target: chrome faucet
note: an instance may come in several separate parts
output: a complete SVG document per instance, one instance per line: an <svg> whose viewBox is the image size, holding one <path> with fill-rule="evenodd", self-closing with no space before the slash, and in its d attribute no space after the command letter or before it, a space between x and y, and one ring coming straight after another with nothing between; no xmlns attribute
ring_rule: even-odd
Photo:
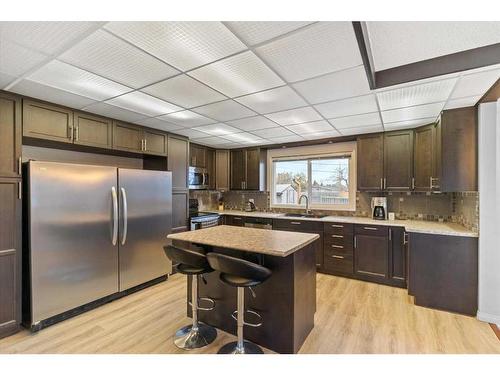
<svg viewBox="0 0 500 375"><path fill-rule="evenodd" d="M299 206L301 204L302 198L305 198L306 200L306 213L304 214L308 215L310 214L309 205L309 200L307 196L307 195L304 194L300 196L298 202Z"/></svg>

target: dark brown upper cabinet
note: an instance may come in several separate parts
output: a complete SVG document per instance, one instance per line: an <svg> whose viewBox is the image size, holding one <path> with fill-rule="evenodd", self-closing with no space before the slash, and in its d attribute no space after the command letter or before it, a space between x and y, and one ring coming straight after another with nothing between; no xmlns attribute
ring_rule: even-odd
<svg viewBox="0 0 500 375"><path fill-rule="evenodd" d="M172 172L172 190L188 190L188 183L187 179L189 155L189 141L185 138L169 135L168 140L168 170Z"/></svg>
<svg viewBox="0 0 500 375"><path fill-rule="evenodd" d="M245 190L246 174L246 150L231 150L230 154L231 166L231 184L230 186L231 190Z"/></svg>
<svg viewBox="0 0 500 375"><path fill-rule="evenodd" d="M210 190L214 190L216 185L216 176L215 155L215 151L216 150L207 148L205 151L206 163L206 167L208 171L208 187Z"/></svg>
<svg viewBox="0 0 500 375"><path fill-rule="evenodd" d="M205 168L207 167L206 158L206 149L205 147L194 144L190 144L190 166L195 167Z"/></svg>
<svg viewBox="0 0 500 375"><path fill-rule="evenodd" d="M415 129L414 142L414 190L419 191L430 191L439 189L439 165L441 156L440 151L440 123L431 124L421 127Z"/></svg>
<svg viewBox="0 0 500 375"><path fill-rule="evenodd" d="M413 130L398 131L390 132L384 134L384 171L383 190L394 190L399 191L412 190L413 172Z"/></svg>
<svg viewBox="0 0 500 375"><path fill-rule="evenodd" d="M215 150L215 188L218 190L230 190L230 154L228 150Z"/></svg>
<svg viewBox="0 0 500 375"><path fill-rule="evenodd" d="M160 131L156 131L148 129L143 129L143 153L148 154L163 156L167 156L168 145L167 138L167 134Z"/></svg>
<svg viewBox="0 0 500 375"><path fill-rule="evenodd" d="M113 149L121 150L124 151L142 153L144 147L143 132L142 128L138 126L115 121L113 123Z"/></svg>
<svg viewBox="0 0 500 375"><path fill-rule="evenodd" d="M21 106L21 100L16 96L8 94L0 93L0 177L21 177L21 145L22 141Z"/></svg>
<svg viewBox="0 0 500 375"><path fill-rule="evenodd" d="M75 112L74 115L74 132L73 139L75 144L111 149L112 147L112 121L109 119L92 115L87 113Z"/></svg>
<svg viewBox="0 0 500 375"><path fill-rule="evenodd" d="M384 155L384 137L382 133L378 134L372 134L358 137L357 142L357 187L359 191L375 191L383 189Z"/></svg>
<svg viewBox="0 0 500 375"><path fill-rule="evenodd" d="M233 190L265 190L265 175L266 151L259 148L250 148L252 149L231 150L231 181L230 188Z"/></svg>
<svg viewBox="0 0 500 375"><path fill-rule="evenodd" d="M73 143L73 111L65 108L35 101L23 99L23 136L49 140L67 143Z"/></svg>

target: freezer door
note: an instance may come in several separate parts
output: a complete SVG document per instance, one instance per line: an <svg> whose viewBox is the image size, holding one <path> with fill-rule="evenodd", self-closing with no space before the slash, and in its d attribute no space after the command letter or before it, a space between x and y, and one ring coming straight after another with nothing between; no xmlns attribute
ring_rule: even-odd
<svg viewBox="0 0 500 375"><path fill-rule="evenodd" d="M113 223L113 205L112 188L117 189L117 168L107 167L32 161L29 165L29 210L32 322L34 323L117 292L118 288L118 247L112 245Z"/></svg>
<svg viewBox="0 0 500 375"><path fill-rule="evenodd" d="M163 248L167 241L166 236L171 232L172 198L171 172L123 169L119 169L120 226L119 245L120 291L126 290L133 287L167 274L171 272L171 263L164 253Z"/></svg>

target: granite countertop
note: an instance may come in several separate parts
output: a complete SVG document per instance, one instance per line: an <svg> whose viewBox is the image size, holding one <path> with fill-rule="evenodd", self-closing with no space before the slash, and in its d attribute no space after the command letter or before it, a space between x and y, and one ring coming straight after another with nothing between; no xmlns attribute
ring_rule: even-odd
<svg viewBox="0 0 500 375"><path fill-rule="evenodd" d="M227 210L221 211L216 210L212 211L205 211L227 215L243 216L256 217L260 217L276 219L286 219L305 220L325 222L341 222L357 224L395 226L404 227L407 232L433 234L456 236L473 237L479 237L478 233L468 229L458 223L410 220L396 220L392 221L386 220L376 220L364 217L336 216L326 216L322 218L317 218L287 217L282 213L258 212L257 211L251 212L232 210Z"/></svg>
<svg viewBox="0 0 500 375"><path fill-rule="evenodd" d="M261 229L221 225L193 231L190 231L168 235L167 238L174 240L179 240L198 244L239 250L249 252L282 257L285 257L304 247L319 238L318 234L303 233Z"/></svg>

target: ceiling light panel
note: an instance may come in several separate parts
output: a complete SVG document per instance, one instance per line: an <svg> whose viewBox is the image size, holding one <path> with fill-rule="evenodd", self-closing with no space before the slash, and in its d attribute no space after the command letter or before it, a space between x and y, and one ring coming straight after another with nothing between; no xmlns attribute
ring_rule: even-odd
<svg viewBox="0 0 500 375"><path fill-rule="evenodd" d="M175 130L174 133L185 136L191 139L194 139L205 138L209 136L207 133L203 132L193 129L181 129L179 130Z"/></svg>
<svg viewBox="0 0 500 375"><path fill-rule="evenodd" d="M375 70L378 71L436 57L500 42L500 22L404 22L367 22L367 26L374 63Z"/></svg>
<svg viewBox="0 0 500 375"><path fill-rule="evenodd" d="M326 118L333 118L368 113L378 111L378 108L375 95L371 94L368 95L330 102L313 106Z"/></svg>
<svg viewBox="0 0 500 375"><path fill-rule="evenodd" d="M295 125L285 127L288 129L299 135L314 133L334 130L330 123L324 120L312 122Z"/></svg>
<svg viewBox="0 0 500 375"><path fill-rule="evenodd" d="M391 109L413 106L430 103L442 102L447 100L456 82L455 78L451 79L443 80L422 84L410 85L393 90L389 90L377 92L377 96L381 110L383 111Z"/></svg>
<svg viewBox="0 0 500 375"><path fill-rule="evenodd" d="M289 82L293 82L363 64L351 21L339 21L334 22L321 22L284 38L276 40L257 48L258 54Z"/></svg>
<svg viewBox="0 0 500 375"><path fill-rule="evenodd" d="M181 110L182 108L138 91L135 91L130 93L117 97L107 101L110 104L149 116L157 116Z"/></svg>
<svg viewBox="0 0 500 375"><path fill-rule="evenodd" d="M381 112L384 123L412 120L425 118L432 117L437 118L442 110L444 106L444 101L439 103L435 103L404 108L397 109L386 111Z"/></svg>
<svg viewBox="0 0 500 375"><path fill-rule="evenodd" d="M59 61L54 60L49 63L29 76L28 79L43 84L84 96L97 100L103 100L120 95L132 90L130 88L109 80Z"/></svg>
<svg viewBox="0 0 500 375"><path fill-rule="evenodd" d="M431 118L427 118L414 120L403 121L390 123L384 123L385 130L393 130L404 129L413 128L424 125L430 124L435 122L436 118L437 117L429 117Z"/></svg>
<svg viewBox="0 0 500 375"><path fill-rule="evenodd" d="M234 101L230 100L220 102L211 104L193 109L193 111L211 118L215 119L219 121L228 121L232 120L251 116L256 115L256 113Z"/></svg>
<svg viewBox="0 0 500 375"><path fill-rule="evenodd" d="M192 76L230 97L234 97L256 92L279 86L285 83L271 70L251 51L248 51L243 53L218 61L195 70L188 74Z"/></svg>
<svg viewBox="0 0 500 375"><path fill-rule="evenodd" d="M274 113L266 115L266 117L277 123L281 125L290 125L308 122L320 120L323 118L311 107L304 107L286 111Z"/></svg>
<svg viewBox="0 0 500 375"><path fill-rule="evenodd" d="M363 66L352 68L312 79L294 84L293 87L311 103L314 104L353 97L369 94L370 90L365 70Z"/></svg>
<svg viewBox="0 0 500 375"><path fill-rule="evenodd" d="M180 75L147 87L141 90L142 91L176 104L186 108L190 108L207 104L227 99L225 96L212 89L190 77L185 75Z"/></svg>
<svg viewBox="0 0 500 375"><path fill-rule="evenodd" d="M234 99L259 113L267 113L281 111L304 106L308 104L293 90L288 86L281 87L241 97Z"/></svg>
<svg viewBox="0 0 500 375"><path fill-rule="evenodd" d="M128 122L137 122L137 121L145 118L145 116L136 112L131 111L115 106L101 102L99 103L92 104L82 109L89 112L116 119Z"/></svg>
<svg viewBox="0 0 500 375"><path fill-rule="evenodd" d="M82 41L59 57L60 60L64 61L115 81L134 88L139 88L172 76L180 72L165 63L116 37L104 31L99 30Z"/></svg>
<svg viewBox="0 0 500 375"><path fill-rule="evenodd" d="M105 28L177 68L184 71L206 64L246 49L244 44L220 22L112 22L107 24Z"/></svg>
<svg viewBox="0 0 500 375"><path fill-rule="evenodd" d="M224 136L229 134L241 132L239 129L221 123L217 123L215 124L208 125L197 127L196 126L195 130L207 133L208 134L214 136Z"/></svg>
<svg viewBox="0 0 500 375"><path fill-rule="evenodd" d="M380 116L378 112L374 112L376 113L371 113L359 115L343 117L339 118L331 119L329 121L334 127L338 129L342 132L341 129L358 127L364 127L368 126L381 125Z"/></svg>
<svg viewBox="0 0 500 375"><path fill-rule="evenodd" d="M248 145L257 144L264 140L261 140L263 139L259 137L250 133L237 133L233 134L229 134L222 137L230 141L242 144Z"/></svg>
<svg viewBox="0 0 500 375"><path fill-rule="evenodd" d="M227 123L232 126L245 131L257 130L277 127L277 124L262 116L254 116L256 117L251 117L238 120L228 121Z"/></svg>
<svg viewBox="0 0 500 375"><path fill-rule="evenodd" d="M157 129L165 131L173 131L177 130L184 129L183 127L170 123L166 121L163 121L159 118L147 118L134 122L137 124Z"/></svg>
<svg viewBox="0 0 500 375"><path fill-rule="evenodd" d="M349 135L365 134L379 132L385 131L381 125L376 125L374 126L361 127L351 128L340 129L341 134L346 136Z"/></svg>
<svg viewBox="0 0 500 375"><path fill-rule="evenodd" d="M459 78L458 82L453 91L451 97L453 99L471 96L482 95L500 78L500 69L496 69L494 70L486 71L478 73L465 75Z"/></svg>
<svg viewBox="0 0 500 375"><path fill-rule="evenodd" d="M454 99L450 99L445 105L444 108L445 110L459 108L465 107L469 107L473 106L481 99L482 95L476 95L478 96L473 96Z"/></svg>
<svg viewBox="0 0 500 375"><path fill-rule="evenodd" d="M338 131L334 130L330 130L328 131L318 132L305 134L301 135L304 139L308 140L319 139L335 137L337 137L341 135Z"/></svg>
<svg viewBox="0 0 500 375"><path fill-rule="evenodd" d="M204 116L203 116L191 111L185 110L187 111L181 111L168 114L159 117L160 118L177 125L184 127L191 127L205 125L217 122Z"/></svg>
<svg viewBox="0 0 500 375"><path fill-rule="evenodd" d="M294 21L290 22L278 21L258 21L252 22L238 21L236 22L227 22L227 24L233 32L234 32L248 45L255 45L266 41L287 33L312 23L313 22L304 22Z"/></svg>
<svg viewBox="0 0 500 375"><path fill-rule="evenodd" d="M257 135L258 137L270 139L287 136L292 136L295 134L283 127L277 127L275 128L262 129L260 130L252 131L252 134Z"/></svg>
<svg viewBox="0 0 500 375"><path fill-rule="evenodd" d="M28 49L8 40L4 40L0 38L0 72L12 76L17 77L27 73L27 72L43 62L47 57L47 56L38 52Z"/></svg>

